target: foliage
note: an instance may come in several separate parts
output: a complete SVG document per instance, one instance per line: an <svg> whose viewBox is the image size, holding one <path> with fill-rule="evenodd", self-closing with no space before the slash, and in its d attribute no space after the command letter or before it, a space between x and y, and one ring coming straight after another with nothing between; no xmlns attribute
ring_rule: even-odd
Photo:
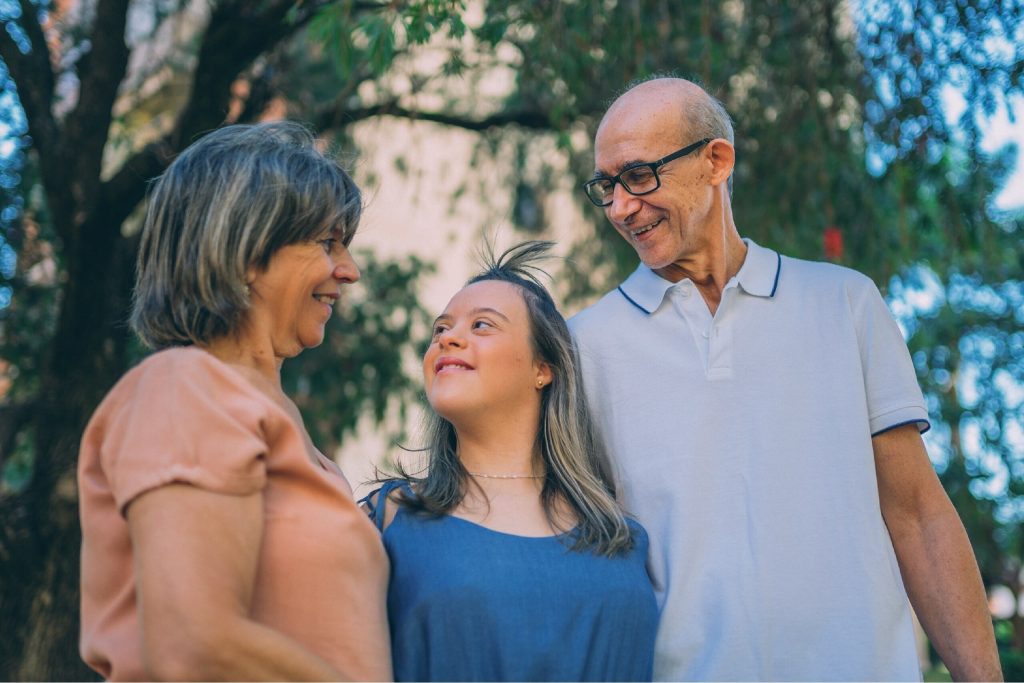
<svg viewBox="0 0 1024 683"><path fill-rule="evenodd" d="M928 294L936 303L902 316L939 438L928 441L945 483L970 532L986 584L1007 584L1019 598L1024 506L1024 431L1021 419L1024 252L1020 214L997 213L989 203L1017 160L1012 146L990 155L982 152L982 130L988 118L1024 92L1024 5L1017 0L835 3L825 0L796 3L773 0L669 5L658 0L608 3L505 2L488 2L488 15L477 33L482 41L510 41L518 50L517 86L508 106L535 106L549 113L555 126L590 141L608 96L635 77L671 72L697 79L722 100L735 119L738 155L733 206L742 233L797 257L830 258L825 242L830 233L838 236L839 252L830 257L870 275L883 286L891 282L890 301L899 309L919 273L930 272L936 285ZM574 248L579 268L565 294L585 300L630 272L636 258L579 194L580 207L595 217L593 234L583 236ZM562 138L580 182L590 175L591 149L573 144ZM1016 616L1002 633L1006 652L1024 652L1024 619ZM957 122L945 120L947 90L961 93L967 104ZM612 260L614 267L594 278L594 266Z"/></svg>
<svg viewBox="0 0 1024 683"><path fill-rule="evenodd" d="M888 289L905 327L936 426L930 449L975 545L986 583L1003 583L1020 595L1022 459L1020 436L1022 244L1019 216L997 215L986 203L1015 161L1015 149L984 155L980 135L986 116L1021 94L1024 42L1021 0L930 0L849 4L832 0L737 0L672 3L661 0L587 2L502 0L286 1L189 3L172 0L136 0L109 0L71 4L21 0L0 3L0 123L16 147L0 155L0 357L13 384L0 399L0 461L8 458L0 493L0 610L5 616L0 672L22 680L87 677L75 654L77 591L77 531L73 477L77 436L98 400L138 352L123 323L145 185L194 137L226 121L249 121L282 110L344 141L352 123L379 115L412 118L480 132L480 157L510 149L517 220L532 231L543 231L543 201L567 165L576 184L592 173L592 136L608 99L636 77L670 71L702 81L735 116L738 153L733 206L741 233L794 256L833 259L866 272ZM415 383L399 370L425 315L410 292L429 264L364 261L366 293L333 319L326 344L285 365L285 380L321 446L336 445L350 434L362 415L377 422L412 399ZM574 197L593 225L573 246L575 264L561 293L572 303L588 300L628 273L636 258L578 191ZM999 626L1008 674L1024 649L1024 629L1018 619ZM968 107L954 125L943 118L943 94L949 86L963 93ZM511 92L496 97L484 86L497 75L511 75ZM429 49L444 56L424 67L416 57Z"/></svg>
<svg viewBox="0 0 1024 683"><path fill-rule="evenodd" d="M347 436L355 432L360 416L369 415L377 425L383 424L391 409L395 409L403 425L407 407L418 399L420 382L409 377L405 371L405 361L421 349L430 328L431 317L415 297L410 295L421 276L432 271L432 267L413 256L403 263L393 262L379 263L371 252L357 252L357 260L361 268L364 293L357 299L344 302L341 310L329 320L325 342L317 348L305 351L298 359L287 362L283 368L283 386L301 410L312 438L326 452L333 452Z"/></svg>

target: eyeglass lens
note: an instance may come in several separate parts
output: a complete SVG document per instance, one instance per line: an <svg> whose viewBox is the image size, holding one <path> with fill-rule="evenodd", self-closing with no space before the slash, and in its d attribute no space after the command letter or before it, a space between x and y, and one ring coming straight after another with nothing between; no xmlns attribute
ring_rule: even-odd
<svg viewBox="0 0 1024 683"><path fill-rule="evenodd" d="M618 178L628 192L635 194L642 194L650 192L658 187L658 179L654 170L648 164L625 170ZM596 182L593 182L587 185L586 189L593 201L601 203L607 202L614 191L614 179L600 179Z"/></svg>

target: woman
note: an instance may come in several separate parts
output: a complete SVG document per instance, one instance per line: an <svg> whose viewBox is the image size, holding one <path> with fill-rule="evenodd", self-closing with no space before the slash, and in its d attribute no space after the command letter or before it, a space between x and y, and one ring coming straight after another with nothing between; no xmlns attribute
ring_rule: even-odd
<svg viewBox="0 0 1024 683"><path fill-rule="evenodd" d="M360 273L347 249L361 216L360 192L342 168L319 152L309 131L293 123L221 128L185 150L154 186L142 235L131 324L144 343L158 350L118 382L95 412L82 440L79 471L83 536L81 654L89 665L110 680L339 680L385 680L391 676L385 602L388 564L377 532L356 505L342 472L313 446L295 406L281 391L281 361L320 343L342 285L356 281Z"/></svg>
<svg viewBox="0 0 1024 683"><path fill-rule="evenodd" d="M535 261L549 249L551 243L533 242L510 249L454 296L436 323L423 363L426 394L434 413L429 419L427 476L391 480L367 500L392 562L388 604L396 680L650 680L658 613L645 566L648 540L643 529L625 518L616 504L603 453L589 421L571 337L548 292L534 279Z"/></svg>

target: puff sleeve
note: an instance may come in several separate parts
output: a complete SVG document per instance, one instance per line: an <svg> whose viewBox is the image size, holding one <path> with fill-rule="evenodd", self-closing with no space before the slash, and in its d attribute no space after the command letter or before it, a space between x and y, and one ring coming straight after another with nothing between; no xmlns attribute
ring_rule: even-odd
<svg viewBox="0 0 1024 683"><path fill-rule="evenodd" d="M266 482L265 460L268 449L263 427L270 401L237 372L199 349L174 349L156 353L127 374L104 401L88 428L82 443L96 447L101 472L122 516L128 504L144 492L172 483L184 483L221 494L246 495L262 489Z"/></svg>

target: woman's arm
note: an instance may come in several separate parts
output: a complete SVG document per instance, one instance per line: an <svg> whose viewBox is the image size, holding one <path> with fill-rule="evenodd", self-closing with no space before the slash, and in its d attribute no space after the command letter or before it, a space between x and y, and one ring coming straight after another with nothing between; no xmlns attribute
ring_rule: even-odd
<svg viewBox="0 0 1024 683"><path fill-rule="evenodd" d="M262 493L239 496L216 493L183 484L173 484L144 493L127 507L127 515L133 550L144 665L148 674L156 680L341 680L343 676L329 664L284 635L249 618L263 528Z"/></svg>

